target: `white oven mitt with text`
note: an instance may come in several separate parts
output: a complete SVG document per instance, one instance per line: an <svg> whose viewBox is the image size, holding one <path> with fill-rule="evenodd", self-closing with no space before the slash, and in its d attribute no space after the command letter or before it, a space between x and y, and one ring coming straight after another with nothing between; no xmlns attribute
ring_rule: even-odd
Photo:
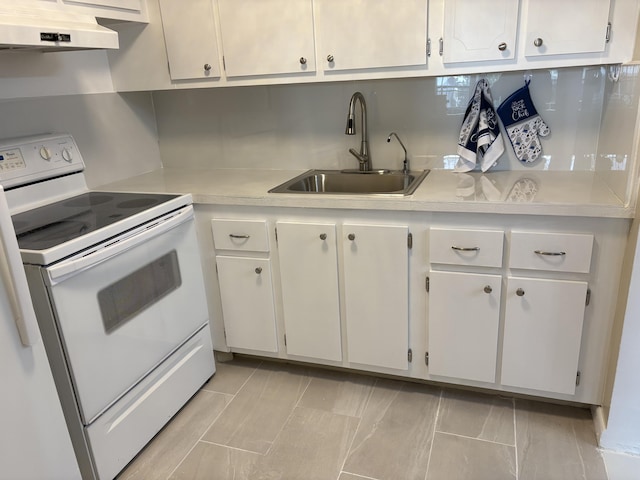
<svg viewBox="0 0 640 480"><path fill-rule="evenodd" d="M545 137L550 134L550 129L538 114L532 102L529 91L529 80L525 85L510 96L498 107L497 112L504 126L517 158L524 163L530 163L536 160L542 152L539 136Z"/></svg>

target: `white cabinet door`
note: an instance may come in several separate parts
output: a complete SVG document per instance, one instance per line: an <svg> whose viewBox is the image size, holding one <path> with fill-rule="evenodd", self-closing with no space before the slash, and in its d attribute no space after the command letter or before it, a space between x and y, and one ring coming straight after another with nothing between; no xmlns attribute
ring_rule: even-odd
<svg viewBox="0 0 640 480"><path fill-rule="evenodd" d="M538 56L564 54L572 54L602 52L606 46L606 35L609 16L610 0L582 0L578 2L574 0L528 0L525 34L523 38L526 56Z"/></svg>
<svg viewBox="0 0 640 480"><path fill-rule="evenodd" d="M310 0L218 0L225 70L227 77L275 74L291 74L309 72L315 72L315 51L312 4Z"/></svg>
<svg viewBox="0 0 640 480"><path fill-rule="evenodd" d="M405 370L408 368L408 250L407 244L408 226L356 225L344 224L342 229L344 254L345 303L346 317L348 362Z"/></svg>
<svg viewBox="0 0 640 480"><path fill-rule="evenodd" d="M443 46L443 63L507 60L515 58L518 17L518 1L514 0L445 0Z"/></svg>
<svg viewBox="0 0 640 480"><path fill-rule="evenodd" d="M213 9L211 0L190 0L187 7L182 0L159 0L160 4L165 43L171 79L178 80L216 78L220 76L219 57Z"/></svg>
<svg viewBox="0 0 640 480"><path fill-rule="evenodd" d="M278 222L277 226L280 269L287 354L337 361L342 360L341 331L338 280L338 268L335 224L309 224L293 222Z"/></svg>
<svg viewBox="0 0 640 480"><path fill-rule="evenodd" d="M500 312L501 276L497 275L431 271L430 276L428 322L429 374L491 383L495 382L499 319Z"/></svg>
<svg viewBox="0 0 640 480"><path fill-rule="evenodd" d="M146 0L58 0L63 4L79 8L79 10L100 18L141 22L145 23L148 22L148 18L146 6Z"/></svg>
<svg viewBox="0 0 640 480"><path fill-rule="evenodd" d="M580 351L587 287L587 282L558 280L509 277L506 295L506 301L501 384L511 386L571 395L575 393L576 377Z"/></svg>
<svg viewBox="0 0 640 480"><path fill-rule="evenodd" d="M323 0L314 2L316 33L319 45L318 51L320 56L319 62L325 71L426 65L427 25L427 0L354 0Z"/></svg>
<svg viewBox="0 0 640 480"><path fill-rule="evenodd" d="M217 256L216 258L225 328L227 346L269 352L277 352L277 342L270 260L261 258Z"/></svg>

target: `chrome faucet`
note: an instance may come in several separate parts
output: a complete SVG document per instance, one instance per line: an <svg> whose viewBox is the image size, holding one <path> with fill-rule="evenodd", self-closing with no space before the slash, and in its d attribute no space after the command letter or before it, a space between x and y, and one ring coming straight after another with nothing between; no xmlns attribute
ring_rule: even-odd
<svg viewBox="0 0 640 480"><path fill-rule="evenodd" d="M393 135L397 139L404 151L404 156L402 173L404 174L408 174L409 172L409 160L407 154L407 150L405 146L399 137L395 132L391 132L387 138L387 142L391 142L392 137Z"/></svg>
<svg viewBox="0 0 640 480"><path fill-rule="evenodd" d="M367 171L371 171L371 161L368 148L368 138L367 123L366 102L361 92L355 92L352 96L350 100L347 122L345 133L347 135L356 135L355 114L355 107L358 100L360 101L361 111L361 123L362 127L361 138L361 145L359 153L351 147L348 151L357 158L359 162L359 171L365 172Z"/></svg>

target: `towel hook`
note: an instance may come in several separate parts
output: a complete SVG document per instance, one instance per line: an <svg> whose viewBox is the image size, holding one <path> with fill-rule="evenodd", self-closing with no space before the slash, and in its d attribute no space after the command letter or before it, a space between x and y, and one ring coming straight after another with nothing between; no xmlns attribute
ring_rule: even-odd
<svg viewBox="0 0 640 480"><path fill-rule="evenodd" d="M525 72L523 76L524 78L525 84L527 85L530 83L533 76L533 73L530 71L532 70L529 70Z"/></svg>

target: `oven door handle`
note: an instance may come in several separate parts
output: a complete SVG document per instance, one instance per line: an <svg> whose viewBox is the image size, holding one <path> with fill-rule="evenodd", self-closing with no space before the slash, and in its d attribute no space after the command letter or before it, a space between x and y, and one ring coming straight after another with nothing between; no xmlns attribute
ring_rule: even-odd
<svg viewBox="0 0 640 480"><path fill-rule="evenodd" d="M23 346L28 347L36 344L40 339L39 331L24 269L21 258L17 239L11 219L10 212L2 186L0 186L0 238L7 269L4 280L15 323Z"/></svg>
<svg viewBox="0 0 640 480"><path fill-rule="evenodd" d="M171 215L157 220L133 230L127 237L117 239L82 256L66 260L47 268L48 282L51 286L61 282L81 271L91 268L111 258L148 241L194 218L193 207L189 205L180 211Z"/></svg>

